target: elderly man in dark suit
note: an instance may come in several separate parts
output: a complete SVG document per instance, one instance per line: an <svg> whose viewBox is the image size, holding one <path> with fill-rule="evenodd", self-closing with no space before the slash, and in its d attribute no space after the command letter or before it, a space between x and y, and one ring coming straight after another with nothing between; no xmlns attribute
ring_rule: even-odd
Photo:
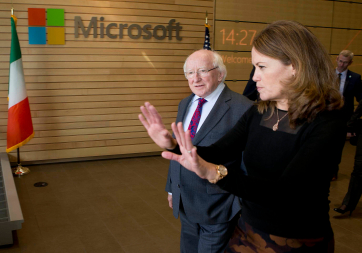
<svg viewBox="0 0 362 253"><path fill-rule="evenodd" d="M168 197L169 205L173 210L173 214L177 219L180 215L181 225L181 253L212 253L223 252L235 227L241 207L239 199L196 175L182 167L178 162L171 161L165 190L169 193ZM184 70L190 88L193 94L182 100L179 105L176 123L182 122L185 130L189 129L194 145L207 146L213 144L231 129L250 106L252 102L242 95L231 91L224 83L227 71L219 54L206 50L199 50L190 55L185 61ZM161 148L172 149L176 147L176 141L166 129L163 124L160 116L152 105L147 102L140 108L144 116L138 115L141 121L147 130L150 136Z"/></svg>
<svg viewBox="0 0 362 253"><path fill-rule="evenodd" d="M354 111L354 98L356 98L359 102L362 98L362 92L361 75L353 72L347 68L353 63L353 58L354 54L348 50L343 50L337 57L336 61L337 61L336 73L339 79L340 87L340 91L343 96L344 100L344 105L342 109L344 113L346 124L351 117ZM335 169L333 180L337 179L339 167L335 168ZM342 157L342 151L344 146L345 140L342 140L340 153ZM347 127L346 130L347 133Z"/></svg>

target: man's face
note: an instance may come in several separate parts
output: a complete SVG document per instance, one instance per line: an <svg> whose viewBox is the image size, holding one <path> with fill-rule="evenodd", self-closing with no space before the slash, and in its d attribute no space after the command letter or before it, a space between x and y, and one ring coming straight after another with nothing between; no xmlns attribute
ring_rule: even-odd
<svg viewBox="0 0 362 253"><path fill-rule="evenodd" d="M339 73L340 71L340 73L344 71L348 68L349 65L351 65L352 61L350 58L351 57L342 56L344 55L339 55L337 58L337 69Z"/></svg>
<svg viewBox="0 0 362 253"><path fill-rule="evenodd" d="M189 87L193 93L202 98L204 98L211 94L217 87L220 82L222 81L223 75L220 73L219 68L215 68L215 69L208 72L205 76L202 76L196 71L214 69L213 62L213 56L212 52L206 50L202 50L194 53L189 57L186 63L186 72L194 72L194 75L190 78L188 78Z"/></svg>

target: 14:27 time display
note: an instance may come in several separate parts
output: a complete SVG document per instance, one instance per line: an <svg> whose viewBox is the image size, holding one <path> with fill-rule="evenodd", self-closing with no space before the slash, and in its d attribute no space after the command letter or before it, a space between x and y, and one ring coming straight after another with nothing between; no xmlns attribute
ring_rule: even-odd
<svg viewBox="0 0 362 253"><path fill-rule="evenodd" d="M227 33L225 28L219 31L222 33L222 43L223 45L227 44L244 46L249 45L251 45L253 40L255 36L257 31L255 30L240 30L239 32L235 33L234 29L230 29L232 30L228 33Z"/></svg>

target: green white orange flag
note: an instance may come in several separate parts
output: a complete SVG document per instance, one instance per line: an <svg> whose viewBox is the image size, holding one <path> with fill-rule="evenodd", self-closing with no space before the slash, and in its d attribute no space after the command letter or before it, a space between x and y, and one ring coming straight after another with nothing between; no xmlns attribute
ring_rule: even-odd
<svg viewBox="0 0 362 253"><path fill-rule="evenodd" d="M16 18L13 14L11 17L11 40L10 63L8 100L8 114L7 137L7 147L6 152L9 152L24 145L26 143L34 136L34 133L29 103L26 91L23 69L22 58L19 42L16 29Z"/></svg>

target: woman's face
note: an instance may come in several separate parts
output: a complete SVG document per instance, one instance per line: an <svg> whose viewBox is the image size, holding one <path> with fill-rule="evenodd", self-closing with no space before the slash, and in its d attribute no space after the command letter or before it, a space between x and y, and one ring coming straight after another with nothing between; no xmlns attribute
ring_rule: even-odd
<svg viewBox="0 0 362 253"><path fill-rule="evenodd" d="M295 70L291 64L287 66L282 63L281 61L267 56L260 53L254 48L252 48L252 62L255 67L255 71L253 79L256 83L257 89L260 95L260 99L263 100L275 101L284 103L287 102L287 98L283 91L283 86L282 82L292 78L293 75L295 75Z"/></svg>

